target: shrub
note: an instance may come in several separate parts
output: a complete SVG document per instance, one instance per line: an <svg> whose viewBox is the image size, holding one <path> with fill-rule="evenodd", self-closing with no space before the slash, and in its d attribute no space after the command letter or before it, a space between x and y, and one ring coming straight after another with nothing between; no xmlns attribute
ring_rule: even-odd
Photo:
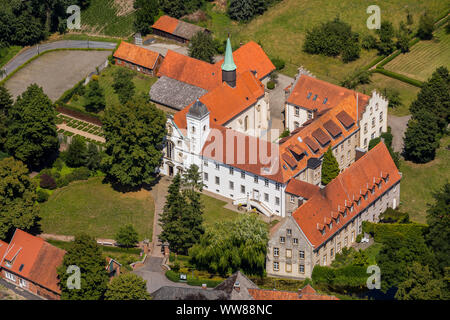
<svg viewBox="0 0 450 320"><path fill-rule="evenodd" d="M173 282L178 282L180 278L179 277L179 273L172 270L168 270L165 274L168 279Z"/></svg>
<svg viewBox="0 0 450 320"><path fill-rule="evenodd" d="M54 169L55 167L57 171L61 171L63 167L63 162L61 158L57 158L53 165Z"/></svg>
<svg viewBox="0 0 450 320"><path fill-rule="evenodd" d="M384 223L409 223L409 215L408 213L404 213L394 209L390 208L388 208L381 216L381 222Z"/></svg>
<svg viewBox="0 0 450 320"><path fill-rule="evenodd" d="M173 266L172 265L172 270L175 272L179 272L180 268L180 265L178 261L177 260Z"/></svg>
<svg viewBox="0 0 450 320"><path fill-rule="evenodd" d="M37 192L37 201L40 203L46 202L47 201L49 197L49 193L45 192L47 191L40 189Z"/></svg>
<svg viewBox="0 0 450 320"><path fill-rule="evenodd" d="M275 88L275 82L271 80L267 82L267 88L271 90Z"/></svg>
<svg viewBox="0 0 450 320"><path fill-rule="evenodd" d="M276 57L278 58L274 58L271 60L274 65L278 71L284 69L285 65L285 61L283 59Z"/></svg>
<svg viewBox="0 0 450 320"><path fill-rule="evenodd" d="M361 242L362 238L362 234L358 234L356 238L356 242L359 243Z"/></svg>
<svg viewBox="0 0 450 320"><path fill-rule="evenodd" d="M53 190L54 189L58 186L57 185L54 179L49 175L45 173L40 176L40 186L41 188Z"/></svg>
<svg viewBox="0 0 450 320"><path fill-rule="evenodd" d="M61 188L66 186L71 182L66 178L68 177L64 176L62 177L56 181L58 189L59 188Z"/></svg>
<svg viewBox="0 0 450 320"><path fill-rule="evenodd" d="M367 49L365 50L375 49L377 46L377 42L376 38L372 35L366 35L362 40L362 45L361 43L362 48Z"/></svg>
<svg viewBox="0 0 450 320"><path fill-rule="evenodd" d="M81 180L87 180L90 176L91 173L89 169L85 167L82 167L75 169L73 172L67 175L66 174L66 178L70 181L69 182Z"/></svg>

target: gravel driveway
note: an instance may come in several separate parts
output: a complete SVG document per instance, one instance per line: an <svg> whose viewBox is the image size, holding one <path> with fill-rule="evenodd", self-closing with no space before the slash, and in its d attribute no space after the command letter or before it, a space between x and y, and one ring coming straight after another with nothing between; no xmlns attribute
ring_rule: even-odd
<svg viewBox="0 0 450 320"><path fill-rule="evenodd" d="M61 95L87 76L96 69L96 67L103 63L111 53L110 51L53 51L45 54L30 63L13 75L5 84L15 98L23 92L30 84L35 83L42 87L44 91L50 98L53 101L57 100Z"/></svg>
<svg viewBox="0 0 450 320"><path fill-rule="evenodd" d="M402 152L404 143L403 138L404 140L404 134L406 130L408 121L411 117L411 115L400 117L389 115L388 116L388 124L391 128L391 132L393 136L393 140L392 145L394 151L397 152Z"/></svg>

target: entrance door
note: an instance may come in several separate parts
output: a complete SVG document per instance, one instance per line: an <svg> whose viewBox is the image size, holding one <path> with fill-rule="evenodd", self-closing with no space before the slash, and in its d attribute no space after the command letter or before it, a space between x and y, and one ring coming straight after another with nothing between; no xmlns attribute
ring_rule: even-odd
<svg viewBox="0 0 450 320"><path fill-rule="evenodd" d="M255 189L253 189L253 199L259 201L259 191Z"/></svg>
<svg viewBox="0 0 450 320"><path fill-rule="evenodd" d="M174 167L170 165L168 165L169 176L171 176L171 178L174 174Z"/></svg>

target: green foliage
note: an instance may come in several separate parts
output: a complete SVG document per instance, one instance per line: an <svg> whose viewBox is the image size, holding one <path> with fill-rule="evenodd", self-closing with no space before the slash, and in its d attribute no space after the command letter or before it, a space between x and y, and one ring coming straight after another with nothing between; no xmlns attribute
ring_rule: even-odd
<svg viewBox="0 0 450 320"><path fill-rule="evenodd" d="M377 29L376 32L377 33L379 37L379 41L377 44L377 48L379 52L380 55L388 55L394 51L395 47L394 41L393 40L395 33L394 27L393 26L391 22L387 21L382 21L380 29Z"/></svg>
<svg viewBox="0 0 450 320"><path fill-rule="evenodd" d="M160 6L163 11L167 14L173 17L178 18L195 11L201 7L205 0L160 0Z"/></svg>
<svg viewBox="0 0 450 320"><path fill-rule="evenodd" d="M46 174L42 174L40 177L40 186L41 188L53 190L54 189L57 187L55 180L50 176Z"/></svg>
<svg viewBox="0 0 450 320"><path fill-rule="evenodd" d="M324 287L330 291L345 293L362 291L366 286L367 277L366 266L349 265L339 268L335 268L317 265L313 268L312 277L314 284Z"/></svg>
<svg viewBox="0 0 450 320"><path fill-rule="evenodd" d="M193 246L189 251L190 263L200 270L207 270L212 273L218 273L224 276L232 273L240 269L247 274L263 276L265 272L265 261L268 238L268 233L267 226L256 216L244 214L232 221L218 222L201 237L199 243Z"/></svg>
<svg viewBox="0 0 450 320"><path fill-rule="evenodd" d="M407 213L402 212L396 209L388 208L387 208L385 212L381 214L381 221L379 222L386 223L409 223L409 214Z"/></svg>
<svg viewBox="0 0 450 320"><path fill-rule="evenodd" d="M214 63L214 57L216 53L216 44L213 39L211 34L203 31L199 31L199 32L195 34L189 42L188 51L189 56L197 59L205 61L209 63Z"/></svg>
<svg viewBox="0 0 450 320"><path fill-rule="evenodd" d="M39 189L37 192L37 201L40 203L46 202L47 201L49 197L49 193L42 189Z"/></svg>
<svg viewBox="0 0 450 320"><path fill-rule="evenodd" d="M156 171L160 166L162 159L163 140L165 135L165 128L166 120L164 112L156 108L156 106L143 100L133 100L124 105L112 106L105 111L105 115L103 121L103 129L106 140L106 155L102 161L102 166L109 180L114 184L132 188L152 183L155 179L156 175Z"/></svg>
<svg viewBox="0 0 450 320"><path fill-rule="evenodd" d="M417 32L417 36L422 40L429 40L433 38L434 22L432 17L426 11L420 18L419 22L419 26Z"/></svg>
<svg viewBox="0 0 450 320"><path fill-rule="evenodd" d="M275 88L275 82L270 80L270 81L267 82L267 89L270 89L271 90Z"/></svg>
<svg viewBox="0 0 450 320"><path fill-rule="evenodd" d="M170 250L177 253L185 254L194 244L198 242L199 237L204 233L203 222L203 211L204 207L200 200L200 195L198 191L201 191L203 186L197 165L192 165L182 177L177 174L169 188L169 193L166 199L166 204L160 219L160 223L163 229L159 237L161 241L169 243Z"/></svg>
<svg viewBox="0 0 450 320"><path fill-rule="evenodd" d="M359 243L360 243L363 235L362 234L358 234L356 237L356 242Z"/></svg>
<svg viewBox="0 0 450 320"><path fill-rule="evenodd" d="M59 146L56 129L56 114L51 101L41 88L35 84L31 84L23 94L17 98L16 102L8 112L9 124L5 147L8 153L27 164L31 168L35 168L40 166L49 160L57 151Z"/></svg>
<svg viewBox="0 0 450 320"><path fill-rule="evenodd" d="M303 50L310 54L318 54L335 57L341 55L344 62L349 62L358 59L360 51L359 35L351 30L351 26L336 17L333 21L326 22L307 31L305 41L303 45Z"/></svg>
<svg viewBox="0 0 450 320"><path fill-rule="evenodd" d="M372 74L370 71L366 70L356 70L356 71L352 73L348 76L341 82L341 86L345 87L349 89L354 89L359 85L368 84L372 81L371 80L370 78Z"/></svg>
<svg viewBox="0 0 450 320"><path fill-rule="evenodd" d="M322 184L326 185L339 175L340 170L339 167L338 163L332 152L331 148L330 146L324 155L322 163L321 180Z"/></svg>
<svg viewBox="0 0 450 320"><path fill-rule="evenodd" d="M104 155L104 154L100 152L98 147L93 143L89 143L88 145L87 152L87 158L85 164L89 169L94 171L98 169L100 169L101 162Z"/></svg>
<svg viewBox="0 0 450 320"><path fill-rule="evenodd" d="M151 295L147 292L146 281L137 275L133 273L126 273L114 278L108 285L105 295L105 300L149 300Z"/></svg>
<svg viewBox="0 0 450 320"><path fill-rule="evenodd" d="M427 112L421 116L422 121L411 119L409 120L405 134L404 143L404 153L405 159L410 160L416 163L425 163L435 159L436 150L439 146L439 141L437 137L438 128L431 114Z"/></svg>
<svg viewBox="0 0 450 320"><path fill-rule="evenodd" d="M397 236L401 237L405 237L409 234L421 234L425 232L425 226L420 224L414 223L378 223L380 224L372 223L367 221L363 221L363 232L371 234L374 238L375 242L385 243Z"/></svg>
<svg viewBox="0 0 450 320"><path fill-rule="evenodd" d="M135 16L134 27L135 31L140 33L144 35L151 33L151 27L155 21L155 17L159 14L159 5L158 0L138 0L134 2L134 8L137 9Z"/></svg>
<svg viewBox="0 0 450 320"><path fill-rule="evenodd" d="M67 151L65 160L67 165L71 167L80 167L86 165L86 164L88 157L87 148L85 140L80 137L81 136L75 135L72 139Z"/></svg>
<svg viewBox="0 0 450 320"><path fill-rule="evenodd" d="M97 244L95 239L85 234L81 234L76 236L74 241L64 257L62 265L58 269L58 275L60 280L61 296L61 300L98 300L102 299L107 288L109 277L105 268L106 262L102 254L101 248ZM81 284L80 289L70 289L66 286L69 275L67 268L72 265L79 266L81 275Z"/></svg>
<svg viewBox="0 0 450 320"><path fill-rule="evenodd" d="M36 187L33 183L28 174L28 170L21 161L14 160L11 156L0 161L0 239L5 239L9 232L13 231L16 227L26 231L35 227L39 217L39 209L36 205L37 196L36 193Z"/></svg>
<svg viewBox="0 0 450 320"><path fill-rule="evenodd" d="M132 99L135 93L135 86L132 80L135 74L131 70L123 68L119 68L114 74L114 82L112 86L114 90L114 92L118 95L120 103L125 104Z"/></svg>
<svg viewBox="0 0 450 320"><path fill-rule="evenodd" d="M396 108L401 106L402 104L400 94L398 90L390 88L385 88L383 91L384 95L388 100L389 101L388 106L390 108Z"/></svg>
<svg viewBox="0 0 450 320"><path fill-rule="evenodd" d="M228 8L228 14L231 19L239 21L247 21L251 20L254 16L262 14L267 8L270 1L266 0L230 0Z"/></svg>
<svg viewBox="0 0 450 320"><path fill-rule="evenodd" d="M88 112L92 112L97 113L104 109L106 105L106 102L103 90L100 86L97 80L92 79L87 86L87 88L85 94L85 102L84 107Z"/></svg>
<svg viewBox="0 0 450 320"><path fill-rule="evenodd" d="M291 134L290 133L289 129L285 129L280 136L280 139L287 137Z"/></svg>
<svg viewBox="0 0 450 320"><path fill-rule="evenodd" d="M426 239L429 246L434 249L435 257L442 272L446 267L450 266L450 258L449 254L450 250L450 183L447 182L439 191L434 193L433 196L435 202L428 207L427 214L427 224L429 225L429 229L426 235Z"/></svg>
<svg viewBox="0 0 450 320"><path fill-rule="evenodd" d="M283 59L276 57L277 58L272 58L271 60L274 65L275 66L277 71L279 71L283 69L284 69L285 65L285 61Z"/></svg>
<svg viewBox="0 0 450 320"><path fill-rule="evenodd" d="M377 47L377 40L374 36L369 34L363 37L362 42L361 44L362 48L367 49L365 50L376 49Z"/></svg>
<svg viewBox="0 0 450 320"><path fill-rule="evenodd" d="M120 228L118 232L115 237L115 239L118 243L120 246L127 247L127 248L134 247L138 242L138 234L134 228L131 224L130 224Z"/></svg>
<svg viewBox="0 0 450 320"><path fill-rule="evenodd" d="M9 92L7 88L2 85L0 85L0 151L4 149L4 143L5 145L8 129L8 115L9 111L12 107L13 103L12 97Z"/></svg>

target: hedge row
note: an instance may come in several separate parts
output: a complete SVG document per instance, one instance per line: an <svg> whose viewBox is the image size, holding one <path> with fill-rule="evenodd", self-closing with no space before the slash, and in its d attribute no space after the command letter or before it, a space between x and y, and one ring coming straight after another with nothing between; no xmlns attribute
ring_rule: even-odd
<svg viewBox="0 0 450 320"><path fill-rule="evenodd" d="M368 70L378 63L383 60L386 56L382 55L384 56L379 56L366 66L361 69L365 70Z"/></svg>
<svg viewBox="0 0 450 320"><path fill-rule="evenodd" d="M88 112L83 111L68 105L57 105L56 110L61 113L70 116L77 118L84 121L89 122L96 125L102 126L102 123L98 116Z"/></svg>
<svg viewBox="0 0 450 320"><path fill-rule="evenodd" d="M368 276L366 267L362 266L357 266L351 265L340 268L335 268L318 265L314 267L312 274L312 279L314 283L320 287L331 291L344 293L351 292L359 292L366 289L366 284Z"/></svg>
<svg viewBox="0 0 450 320"><path fill-rule="evenodd" d="M398 238L399 235L407 236L412 233L419 233L423 234L427 226L421 224L415 223L405 223L407 224L396 223L388 224L390 223L380 224L372 223L367 221L363 221L362 228L363 232L369 233L373 237L375 242L379 242L381 243L385 242L390 241L394 238Z"/></svg>
<svg viewBox="0 0 450 320"><path fill-rule="evenodd" d="M423 85L423 83L421 81L410 78L393 72L380 68L376 68L373 72L377 72L383 74L387 76L410 84L417 87L421 88Z"/></svg>
<svg viewBox="0 0 450 320"><path fill-rule="evenodd" d="M376 68L378 69L382 69L384 66L385 65L391 61L399 55L401 54L401 51L399 50L397 50L382 62L379 64L378 64Z"/></svg>
<svg viewBox="0 0 450 320"><path fill-rule="evenodd" d="M205 279L195 278L188 274L187 275L187 284L193 286L202 286L202 284L206 284L208 288L213 288L223 282L223 280L219 280ZM180 282L180 273L176 272L172 270L168 270L165 275L170 281L175 282Z"/></svg>

